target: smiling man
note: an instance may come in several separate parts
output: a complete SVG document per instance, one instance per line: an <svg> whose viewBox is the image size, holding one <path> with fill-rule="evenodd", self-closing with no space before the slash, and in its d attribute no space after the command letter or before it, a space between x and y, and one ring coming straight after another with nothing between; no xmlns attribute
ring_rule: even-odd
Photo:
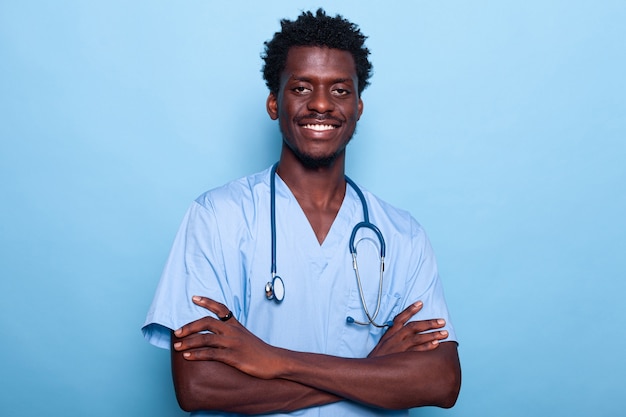
<svg viewBox="0 0 626 417"><path fill-rule="evenodd" d="M283 144L279 162L266 170L205 193L191 205L180 228L143 329L145 337L155 345L170 349L175 389L180 406L196 415L224 415L253 414L320 416L407 415L410 408L428 405L452 407L458 395L461 380L455 333L450 320L432 249L422 228L407 212L394 208L345 177L345 151L363 111L362 93L372 72L367 50L359 27L339 16L329 17L320 9L314 14L306 11L294 21L282 20L282 30L266 43L264 76L270 92L267 101L267 114L279 123Z"/></svg>

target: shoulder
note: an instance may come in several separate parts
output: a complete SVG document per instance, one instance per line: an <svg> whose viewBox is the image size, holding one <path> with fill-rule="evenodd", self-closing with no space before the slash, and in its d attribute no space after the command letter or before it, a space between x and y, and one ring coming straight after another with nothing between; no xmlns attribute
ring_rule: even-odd
<svg viewBox="0 0 626 417"><path fill-rule="evenodd" d="M397 250L409 253L411 258L420 259L425 256L432 256L432 246L428 236L424 228L408 210L402 209L395 206L382 199L366 189L361 188L367 202L370 221L380 229L384 237L386 244L389 249L394 248Z"/></svg>
<svg viewBox="0 0 626 417"><path fill-rule="evenodd" d="M260 172L234 180L216 188L207 191L203 193L195 199L195 203L199 206L211 211L218 213L231 214L234 212L244 210L255 205L260 195L269 193L269 168Z"/></svg>
<svg viewBox="0 0 626 417"><path fill-rule="evenodd" d="M370 220L374 223L381 225L378 227L383 227L401 236L414 238L420 235L425 237L425 233L422 226L413 216L408 210L399 208L391 204L377 196L365 188L361 188L367 202L370 214Z"/></svg>
<svg viewBox="0 0 626 417"><path fill-rule="evenodd" d="M269 194L269 169L246 177L241 178L205 192L196 198L187 211L181 226L182 236L189 238L200 245L213 245L211 249L205 251L224 251L226 247L239 248L244 242L248 242L258 233L259 219L270 218L264 214Z"/></svg>

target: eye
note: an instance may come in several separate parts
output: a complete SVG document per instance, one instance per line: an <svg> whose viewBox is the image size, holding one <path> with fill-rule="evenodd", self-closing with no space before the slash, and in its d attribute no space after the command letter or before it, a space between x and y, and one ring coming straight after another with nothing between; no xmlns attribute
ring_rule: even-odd
<svg viewBox="0 0 626 417"><path fill-rule="evenodd" d="M292 91L298 94L305 94L311 91L309 88L302 86L297 86L293 88L292 87Z"/></svg>
<svg viewBox="0 0 626 417"><path fill-rule="evenodd" d="M337 96L345 96L350 94L351 92L350 90L342 88L337 88L333 90L332 89L332 93Z"/></svg>

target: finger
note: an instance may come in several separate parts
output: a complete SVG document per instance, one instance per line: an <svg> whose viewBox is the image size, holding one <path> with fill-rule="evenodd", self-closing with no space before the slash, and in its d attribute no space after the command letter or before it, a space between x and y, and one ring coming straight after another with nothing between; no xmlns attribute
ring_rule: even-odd
<svg viewBox="0 0 626 417"><path fill-rule="evenodd" d="M428 343L420 344L410 349L412 351L420 351L418 352L430 351L436 349L440 344L438 340L434 340Z"/></svg>
<svg viewBox="0 0 626 417"><path fill-rule="evenodd" d="M209 348L217 348L224 347L218 342L220 341L219 337L214 334L210 333L197 333L176 341L173 346L176 351L184 351L194 349L211 347Z"/></svg>
<svg viewBox="0 0 626 417"><path fill-rule="evenodd" d="M423 307L423 301L417 301L406 308L400 313L394 317L392 326L387 329L382 339L387 339L394 336L399 332L403 331L403 328L406 322L407 323L409 319L419 312Z"/></svg>
<svg viewBox="0 0 626 417"><path fill-rule="evenodd" d="M219 325L211 318L213 318L208 316L190 323L177 330L174 332L177 337L184 337L190 334L207 330L215 333L219 333L216 329L220 329ZM230 310L223 304L215 301L207 297L196 296L192 296L192 301L199 306L205 308L213 313L218 317L226 317L232 314ZM231 320L235 321L234 318Z"/></svg>
<svg viewBox="0 0 626 417"><path fill-rule="evenodd" d="M431 319L425 320L415 321L408 323L404 326L410 330L415 333L419 333L437 329L444 327L446 323L444 319Z"/></svg>
<svg viewBox="0 0 626 417"><path fill-rule="evenodd" d="M403 325L412 317L423 308L423 301L417 301L409 306L395 317L393 321L394 325Z"/></svg>
<svg viewBox="0 0 626 417"><path fill-rule="evenodd" d="M440 341L446 339L448 336L448 332L444 330L443 331L439 331L422 334L417 335L413 338L412 343L413 344L409 350L419 351L432 350L438 347L440 343Z"/></svg>
<svg viewBox="0 0 626 417"><path fill-rule="evenodd" d="M208 316L194 321L183 326L179 329L174 332L174 335L179 338L183 338L195 333L204 332L208 331L214 333L221 333L223 322L213 317Z"/></svg>
<svg viewBox="0 0 626 417"><path fill-rule="evenodd" d="M219 317L223 317L227 316L230 311L228 307L223 304L213 300L207 297L198 296L197 294L192 297L192 301L197 305L207 309L215 314Z"/></svg>
<svg viewBox="0 0 626 417"><path fill-rule="evenodd" d="M225 363L228 358L224 349L210 348L201 348L183 352L182 355L185 360L194 361L220 361Z"/></svg>

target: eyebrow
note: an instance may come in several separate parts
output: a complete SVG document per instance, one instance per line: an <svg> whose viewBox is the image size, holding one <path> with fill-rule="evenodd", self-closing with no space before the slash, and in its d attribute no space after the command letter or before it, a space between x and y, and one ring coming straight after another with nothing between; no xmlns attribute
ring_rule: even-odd
<svg viewBox="0 0 626 417"><path fill-rule="evenodd" d="M290 78L295 81L299 81L312 83L313 79L309 77L292 75ZM331 81L332 84L341 83L351 83L354 81L350 78L349 77L345 78L337 78Z"/></svg>

